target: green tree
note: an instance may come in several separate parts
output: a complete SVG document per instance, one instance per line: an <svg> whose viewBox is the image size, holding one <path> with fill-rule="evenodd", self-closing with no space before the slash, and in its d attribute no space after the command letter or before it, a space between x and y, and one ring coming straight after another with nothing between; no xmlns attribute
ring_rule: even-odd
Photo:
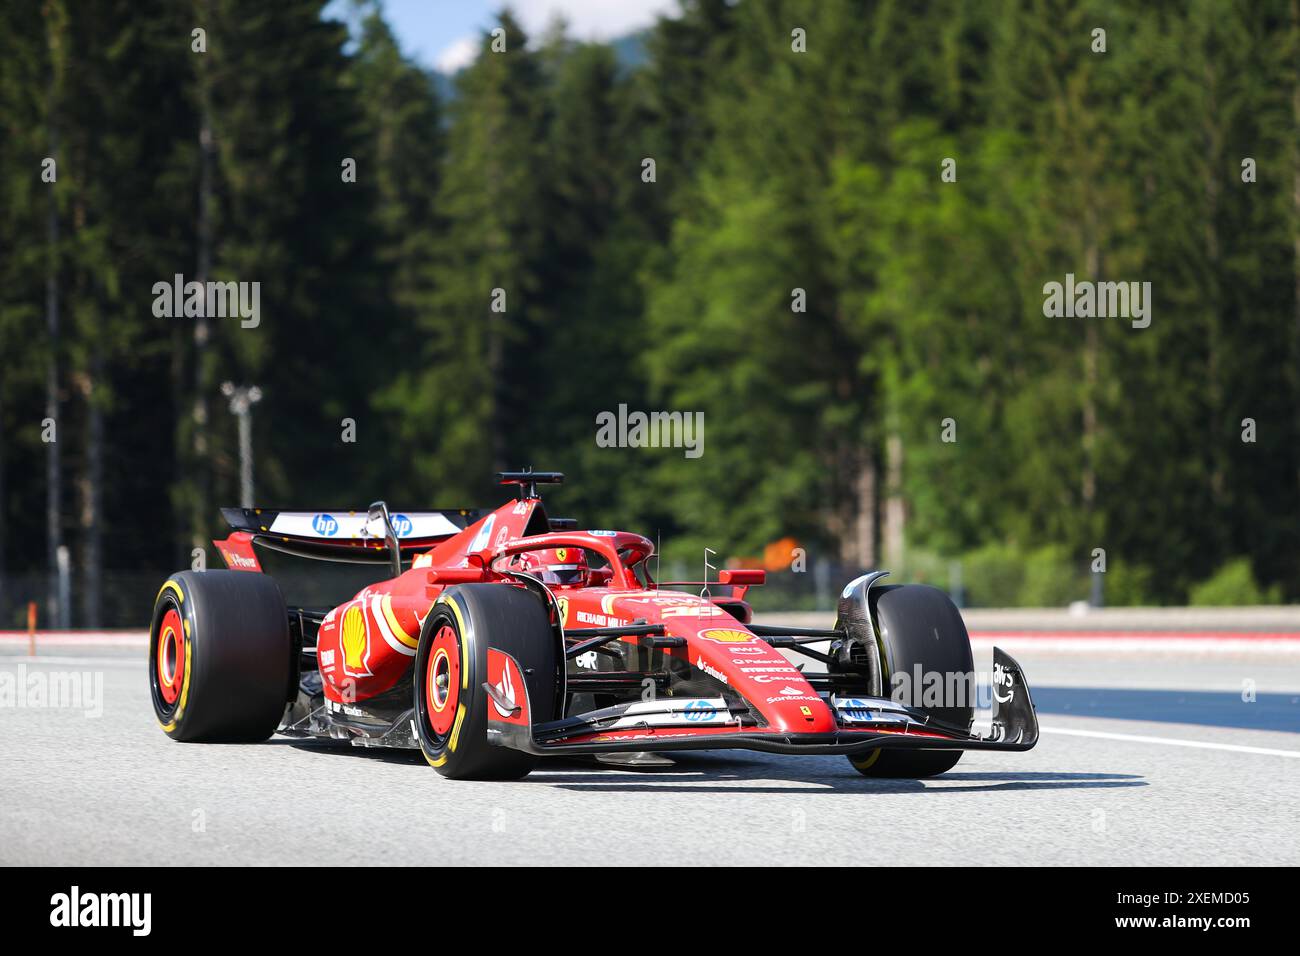
<svg viewBox="0 0 1300 956"><path fill-rule="evenodd" d="M394 376L380 406L399 419L397 433L410 452L412 470L439 500L477 500L489 489L488 472L508 465L512 450L522 447L529 428L530 366L537 360L527 349L530 328L542 320L537 305L542 292L539 275L546 208L541 172L545 124L545 97L537 54L527 48L527 37L509 12L501 13L497 52L492 34L484 33L477 61L460 75L447 136L447 152L438 194L438 209L446 224L434 259L433 296L419 319L420 348Z"/></svg>

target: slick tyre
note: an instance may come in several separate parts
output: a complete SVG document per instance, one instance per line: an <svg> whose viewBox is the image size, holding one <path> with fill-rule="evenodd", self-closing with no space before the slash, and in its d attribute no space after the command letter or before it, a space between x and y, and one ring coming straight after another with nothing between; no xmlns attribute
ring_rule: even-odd
<svg viewBox="0 0 1300 956"><path fill-rule="evenodd" d="M909 675L913 684L918 665L922 675L943 674L939 702L923 695L923 687L913 687L914 698L902 701L922 710L948 727L968 732L973 720L973 658L969 637L958 609L943 591L923 584L874 588L871 595L882 668L883 685L887 695L895 689L894 675ZM886 748L849 758L853 766L866 777L917 778L933 776L951 769L963 756L960 750L894 750Z"/></svg>
<svg viewBox="0 0 1300 956"><path fill-rule="evenodd" d="M537 756L488 743L487 728L490 699L483 686L487 672L487 655L489 646L512 655L524 673L534 719L549 719L554 712L557 689L563 684L563 661L545 603L534 593L509 584L468 584L449 588L437 599L422 628L414 668L414 699L417 735L426 760L443 776L455 779L505 780L523 778L537 765Z"/></svg>
<svg viewBox="0 0 1300 956"><path fill-rule="evenodd" d="M153 710L163 730L173 739L190 742L258 742L273 735L285 710L289 687L292 649L284 600L276 582L263 574L222 570L178 572L165 581L154 604L149 643L149 680Z"/></svg>

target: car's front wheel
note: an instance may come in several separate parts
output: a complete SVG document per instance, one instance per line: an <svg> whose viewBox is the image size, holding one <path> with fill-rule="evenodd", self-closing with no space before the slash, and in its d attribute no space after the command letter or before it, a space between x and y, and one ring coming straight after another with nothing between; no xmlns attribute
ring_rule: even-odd
<svg viewBox="0 0 1300 956"><path fill-rule="evenodd" d="M943 591L926 585L881 586L871 591L872 616L877 634L884 694L920 710L951 729L967 733L973 721L973 657L968 634L958 609ZM854 768L867 777L916 778L933 776L952 769L963 755L961 750L898 750L883 748L849 758Z"/></svg>
<svg viewBox="0 0 1300 956"><path fill-rule="evenodd" d="M547 609L540 598L529 590L506 584L473 584L451 587L441 595L424 621L414 667L414 697L417 737L427 761L444 776L457 779L516 779L527 775L537 764L536 756L487 742L488 709L492 702L483 686L488 674L487 655L490 646L512 655L524 672L533 714L547 720L556 700L557 666L556 639Z"/></svg>

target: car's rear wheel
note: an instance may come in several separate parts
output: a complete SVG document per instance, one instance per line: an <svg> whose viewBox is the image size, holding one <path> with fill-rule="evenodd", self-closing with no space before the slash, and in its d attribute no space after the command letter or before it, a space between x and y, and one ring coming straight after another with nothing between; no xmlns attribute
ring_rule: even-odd
<svg viewBox="0 0 1300 956"><path fill-rule="evenodd" d="M929 715L948 729L968 732L973 720L973 658L969 637L958 609L943 591L926 585L904 585L873 588L870 597L879 650L884 693ZM882 748L848 759L859 772L870 777L917 778L937 775L953 768L963 755L961 750L897 750Z"/></svg>
<svg viewBox="0 0 1300 956"><path fill-rule="evenodd" d="M285 603L275 580L257 573L214 570L202 572L183 571L171 576L163 586L156 601L150 629L149 670L151 697L157 719L168 736L181 741L248 742L265 740L274 733L286 708L292 654Z"/></svg>
<svg viewBox="0 0 1300 956"><path fill-rule="evenodd" d="M414 700L418 741L427 761L445 777L460 779L516 779L527 775L537 764L536 756L487 742L487 724L490 699L483 686L487 673L487 654L489 647L506 652L517 661L525 677L533 716L549 720L556 702L557 668L564 666L557 653L557 641L545 603L533 592L507 584L476 584L451 587L440 596L423 624L414 667Z"/></svg>

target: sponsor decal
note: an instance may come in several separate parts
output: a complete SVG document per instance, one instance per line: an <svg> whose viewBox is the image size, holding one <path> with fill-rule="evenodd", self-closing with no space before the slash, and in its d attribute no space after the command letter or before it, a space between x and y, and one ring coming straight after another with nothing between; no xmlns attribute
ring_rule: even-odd
<svg viewBox="0 0 1300 956"><path fill-rule="evenodd" d="M588 533L594 536L609 537L617 536L617 532L612 530L589 530Z"/></svg>
<svg viewBox="0 0 1300 956"><path fill-rule="evenodd" d="M344 655L343 671L351 676L372 676L368 666L369 646L368 624L359 604L351 604L343 614L340 642Z"/></svg>
<svg viewBox="0 0 1300 956"><path fill-rule="evenodd" d="M1015 697L1014 681L1014 672L995 662L993 678L993 697L1000 704L1010 703ZM1000 692L1000 687L1005 692Z"/></svg>
<svg viewBox="0 0 1300 956"><path fill-rule="evenodd" d="M598 654L594 651L589 651L577 656L574 660L575 664L580 668L591 670L598 670Z"/></svg>
<svg viewBox="0 0 1300 956"><path fill-rule="evenodd" d="M568 558L569 550L568 548L559 548L555 551L557 562L562 563L566 563Z"/></svg>
<svg viewBox="0 0 1300 956"><path fill-rule="evenodd" d="M239 554L231 550L222 549L221 552L231 568L237 567L252 570L258 570L258 565L256 560Z"/></svg>
<svg viewBox="0 0 1300 956"><path fill-rule="evenodd" d="M617 626L625 626L628 622L624 619L603 614L596 614L582 610L575 612L576 621L582 624L586 624L598 627Z"/></svg>
<svg viewBox="0 0 1300 956"><path fill-rule="evenodd" d="M744 673L776 673L790 675L799 674L798 669L792 666L785 666L774 665L770 666L743 666L739 669ZM754 664L754 662L743 658L734 660L733 663L744 665Z"/></svg>
<svg viewBox="0 0 1300 956"><path fill-rule="evenodd" d="M472 541L467 552L477 552L486 548L488 542L495 524L496 514L494 513L487 517Z"/></svg>
<svg viewBox="0 0 1300 956"><path fill-rule="evenodd" d="M320 652L320 662L322 666L333 667L335 662L335 649L325 649Z"/></svg>
<svg viewBox="0 0 1300 956"><path fill-rule="evenodd" d="M709 720L715 715L716 710L712 704L705 700L694 700L687 704L683 711L687 720L694 721Z"/></svg>
<svg viewBox="0 0 1300 956"><path fill-rule="evenodd" d="M753 646L751 647L734 647L730 649L730 653L736 654L757 655L767 655L767 648L763 646ZM741 660L735 660L736 663L741 663Z"/></svg>
<svg viewBox="0 0 1300 956"><path fill-rule="evenodd" d="M653 701L631 704L613 724L603 727L604 731L624 729L647 729L651 727L668 727L702 723L725 725L732 722L725 699L718 697L686 699L671 702Z"/></svg>
<svg viewBox="0 0 1300 956"><path fill-rule="evenodd" d="M563 627L567 626L568 620L569 600L566 596L557 598L559 623Z"/></svg>
<svg viewBox="0 0 1300 956"><path fill-rule="evenodd" d="M509 661L505 661L502 670L502 679L494 688L508 705L508 709L503 709L494 696L492 700L492 705L495 711L503 718L511 717L516 709L515 688L511 673L511 667Z"/></svg>
<svg viewBox="0 0 1300 956"><path fill-rule="evenodd" d="M846 724L867 723L908 723L910 719L903 715L886 713L872 710L869 702L855 698L847 698L843 699L833 698L832 703L838 717Z"/></svg>
<svg viewBox="0 0 1300 956"><path fill-rule="evenodd" d="M711 666L706 662L702 656L698 656L695 667L714 679L724 684L729 684L727 678L722 672Z"/></svg>
<svg viewBox="0 0 1300 956"><path fill-rule="evenodd" d="M344 512L321 513L301 512L280 512L268 528L270 533L301 537L358 538L372 538L366 513ZM390 514L390 521L398 535L418 538L448 536L458 533L462 530L443 514L435 512Z"/></svg>
<svg viewBox="0 0 1300 956"><path fill-rule="evenodd" d="M751 675L750 678L753 682L762 684L767 683L773 683L790 680L794 676L799 675L798 671L792 669L783 673L773 674L763 674Z"/></svg>
<svg viewBox="0 0 1300 956"><path fill-rule="evenodd" d="M744 644L754 643L754 636L746 631L723 628L710 628L699 633L701 638L723 644Z"/></svg>
<svg viewBox="0 0 1300 956"><path fill-rule="evenodd" d="M692 606L679 605L663 607L662 617L719 617L726 613L716 606L705 604L697 604Z"/></svg>
<svg viewBox="0 0 1300 956"><path fill-rule="evenodd" d="M814 695L802 695L798 696L780 696L768 697L765 702L766 704L805 701L811 701L821 702L821 697Z"/></svg>
<svg viewBox="0 0 1300 956"><path fill-rule="evenodd" d="M654 591L615 595L609 595L608 599L650 604L662 607L697 604L701 599L684 594L676 595L662 594Z"/></svg>
<svg viewBox="0 0 1300 956"><path fill-rule="evenodd" d="M509 528L504 526L498 532L494 545L494 548L499 548L505 544L509 536Z"/></svg>

